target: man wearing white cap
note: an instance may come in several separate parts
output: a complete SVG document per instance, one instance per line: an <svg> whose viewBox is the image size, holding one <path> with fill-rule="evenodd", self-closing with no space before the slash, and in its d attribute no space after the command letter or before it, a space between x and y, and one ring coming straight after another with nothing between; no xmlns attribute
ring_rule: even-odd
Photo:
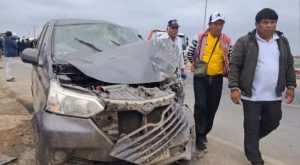
<svg viewBox="0 0 300 165"><path fill-rule="evenodd" d="M222 32L223 27L225 23L225 19L222 13L218 12L215 12L210 15L208 24L209 26L205 32L201 32L197 34L189 46L187 56L189 60L192 64L192 72L194 73L194 77L193 81L195 101L194 110L194 115L196 126L196 148L200 153L204 153L207 149L206 144L207 140L206 135L211 131L216 111L217 111L221 97L223 84L223 76L227 76L229 66L228 57L231 41L230 37ZM204 63L206 67L203 74L198 74L199 63Z"/></svg>

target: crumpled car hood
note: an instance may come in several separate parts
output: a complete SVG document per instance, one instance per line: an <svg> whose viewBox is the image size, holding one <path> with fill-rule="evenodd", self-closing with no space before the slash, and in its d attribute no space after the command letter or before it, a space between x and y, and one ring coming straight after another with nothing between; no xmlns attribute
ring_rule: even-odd
<svg viewBox="0 0 300 165"><path fill-rule="evenodd" d="M145 83L158 82L162 81L171 76L173 76L178 66L178 49L176 45L172 42L168 40L154 40L152 41L144 41L123 46L118 47L114 49L101 52L80 58L74 59L64 59L69 63L74 66L86 75L101 81L112 83L140 84Z"/></svg>

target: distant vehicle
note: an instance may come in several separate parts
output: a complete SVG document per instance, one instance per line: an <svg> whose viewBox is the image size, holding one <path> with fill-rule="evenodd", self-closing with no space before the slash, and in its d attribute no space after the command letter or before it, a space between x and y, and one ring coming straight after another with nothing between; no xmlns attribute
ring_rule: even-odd
<svg viewBox="0 0 300 165"><path fill-rule="evenodd" d="M187 53L187 48L189 41L188 42L188 37L185 36L185 34L179 32L177 35L181 40L182 46L183 54L185 61L186 64L187 60L186 55ZM159 38L159 37L165 33L167 32L165 30L161 30L155 29L157 30L151 30L147 37L147 40L151 40Z"/></svg>
<svg viewBox="0 0 300 165"><path fill-rule="evenodd" d="M34 113L33 122L35 139L36 159L38 165L91 164L124 161L136 164L168 164L176 162L188 164L191 159L195 149L195 125L192 112L187 106L183 104L184 100L183 80L174 78L174 73L176 69L175 60L172 55L177 51L169 40L144 41L135 30L104 21L64 19L50 21L44 27L39 38L37 48L26 48L21 55L22 61L34 65L31 76Z"/></svg>

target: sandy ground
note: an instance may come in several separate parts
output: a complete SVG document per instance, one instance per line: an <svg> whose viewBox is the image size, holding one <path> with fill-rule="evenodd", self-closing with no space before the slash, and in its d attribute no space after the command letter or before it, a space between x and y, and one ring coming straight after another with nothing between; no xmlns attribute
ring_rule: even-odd
<svg viewBox="0 0 300 165"><path fill-rule="evenodd" d="M22 83L5 83L4 76L3 61L0 60L0 164L4 163L4 161L11 160L17 158L8 165L34 165L34 149L32 129L31 122L32 115L28 111L28 109L33 109L31 104L32 100L30 92L30 87L25 87L24 89L24 84L27 84L30 80L27 74L23 76L27 76Z"/></svg>
<svg viewBox="0 0 300 165"><path fill-rule="evenodd" d="M34 160L33 156L34 148L33 142L31 121L32 115L29 114L22 104L13 98L6 97L10 95L4 92L6 91L0 88L0 106L1 104L0 113L0 161L8 160L11 158L18 158L10 164L16 164L25 165L34 164Z"/></svg>

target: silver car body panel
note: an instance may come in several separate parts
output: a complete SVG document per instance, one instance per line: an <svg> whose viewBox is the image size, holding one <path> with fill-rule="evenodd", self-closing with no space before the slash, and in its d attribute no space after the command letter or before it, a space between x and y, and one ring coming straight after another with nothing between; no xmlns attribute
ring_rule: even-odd
<svg viewBox="0 0 300 165"><path fill-rule="evenodd" d="M139 84L156 82L160 82L168 78L173 76L178 66L178 47L172 42L168 40L154 40L152 41L143 41L118 47L114 49L109 50L93 54L89 56L85 56L81 58L71 59L64 59L68 62L77 68L85 74L89 76L98 80L110 83L127 84Z"/></svg>

